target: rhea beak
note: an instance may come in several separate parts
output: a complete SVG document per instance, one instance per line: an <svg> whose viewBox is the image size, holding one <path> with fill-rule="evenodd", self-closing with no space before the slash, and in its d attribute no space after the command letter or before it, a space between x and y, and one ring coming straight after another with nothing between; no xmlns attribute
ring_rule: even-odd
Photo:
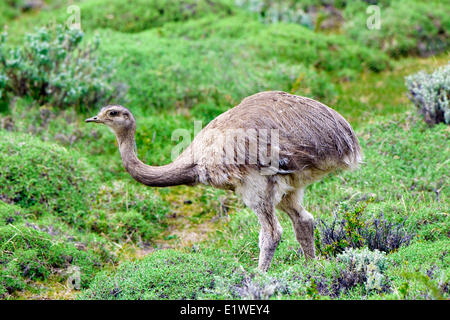
<svg viewBox="0 0 450 320"><path fill-rule="evenodd" d="M94 116L94 117L89 118L84 121L86 122L90 122L100 123L104 122L100 120L98 116Z"/></svg>

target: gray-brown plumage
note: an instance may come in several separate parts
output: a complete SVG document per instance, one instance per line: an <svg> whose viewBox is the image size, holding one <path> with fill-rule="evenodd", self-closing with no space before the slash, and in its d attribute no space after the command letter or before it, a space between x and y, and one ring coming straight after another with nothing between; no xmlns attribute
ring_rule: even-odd
<svg viewBox="0 0 450 320"><path fill-rule="evenodd" d="M361 162L361 151L356 136L347 121L334 110L317 101L283 92L271 91L256 94L246 98L237 106L218 116L199 132L190 145L170 164L158 167L147 166L136 157L134 139L136 128L135 120L130 111L121 106L108 106L103 108L97 116L85 121L103 123L113 129L116 135L123 164L132 177L143 184L160 187L184 184L191 185L201 183L215 187L234 190L241 195L244 203L256 213L261 227L259 243L260 250L259 267L263 272L269 268L273 255L281 237L282 230L275 214L275 208L282 210L291 218L296 236L306 257L315 258L313 235L313 216L302 207L303 192L306 186L337 169L352 169Z"/></svg>

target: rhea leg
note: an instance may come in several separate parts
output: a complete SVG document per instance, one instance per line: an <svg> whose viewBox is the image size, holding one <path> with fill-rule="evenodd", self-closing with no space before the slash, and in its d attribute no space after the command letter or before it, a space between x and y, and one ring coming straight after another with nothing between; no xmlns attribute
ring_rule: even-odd
<svg viewBox="0 0 450 320"><path fill-rule="evenodd" d="M266 272L270 266L276 249L281 239L282 232L282 228L276 216L275 207L278 197L274 181L269 177L255 173L248 176L245 183L240 186L236 190L242 197L245 204L254 211L257 216L260 225L259 244L260 253L259 254L259 270Z"/></svg>
<svg viewBox="0 0 450 320"><path fill-rule="evenodd" d="M303 188L301 189L297 189L295 192L285 195L277 207L285 212L286 212L291 219L296 237L302 248L305 257L310 258L315 258L314 235L314 219L312 215L301 206L304 190Z"/></svg>
<svg viewBox="0 0 450 320"><path fill-rule="evenodd" d="M275 210L273 205L266 202L263 202L261 206L254 208L253 209L257 215L260 224L259 245L260 252L259 257L259 264L258 266L261 271L267 271L270 266L276 249L281 239L282 232L282 228L278 221L275 214Z"/></svg>

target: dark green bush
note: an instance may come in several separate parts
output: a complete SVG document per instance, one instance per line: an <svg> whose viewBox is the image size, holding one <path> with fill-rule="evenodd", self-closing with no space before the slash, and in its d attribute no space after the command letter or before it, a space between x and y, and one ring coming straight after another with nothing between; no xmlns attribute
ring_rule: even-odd
<svg viewBox="0 0 450 320"><path fill-rule="evenodd" d="M95 254L89 250L84 251L76 248L73 244L55 241L50 234L24 225L9 225L0 227L0 295L24 289L30 280L46 279L51 275L65 278L64 272L71 266L75 266L79 268L80 272L80 286L85 288L100 265L100 258Z"/></svg>
<svg viewBox="0 0 450 320"><path fill-rule="evenodd" d="M80 156L57 145L43 142L28 135L18 134L0 131L0 197L5 201L26 208L32 213L38 216L44 213L49 213L62 218L65 222L82 227L85 221L79 218L88 215L90 202L95 196L95 186L93 180L94 173Z"/></svg>
<svg viewBox="0 0 450 320"><path fill-rule="evenodd" d="M98 38L83 48L80 44L84 36L82 32L77 29L68 29L62 26L56 26L53 30L46 28L41 28L33 34L27 34L23 46L12 48L7 46L7 32L2 33L0 37L0 99L7 100L15 96L26 96L30 97L40 104L49 104L62 108L72 107L82 109L87 109L104 104L113 99L119 99L123 92L119 87L111 85L111 78L114 72L110 65L101 62L95 54L99 44Z"/></svg>
<svg viewBox="0 0 450 320"><path fill-rule="evenodd" d="M122 263L116 272L105 272L98 274L88 289L81 294L79 298L84 299L101 299L116 300L131 299L135 300L146 299L195 299L214 287L215 282L214 275L226 276L234 271L230 263L215 257L204 256L198 253L183 253L171 250L160 250L150 254L141 260L133 262Z"/></svg>
<svg viewBox="0 0 450 320"><path fill-rule="evenodd" d="M168 212L168 206L148 188L134 184L116 183L111 186L105 185L100 185L95 172L79 155L55 144L45 143L35 138L25 135L0 131L0 161L1 165L0 178L0 199L17 206L0 203L0 226L5 224L19 222L23 220L25 210L18 207L26 208L27 215L32 219L45 215L54 215L70 225L104 234L116 241L131 239L147 242L161 230L164 226L163 220Z"/></svg>
<svg viewBox="0 0 450 320"><path fill-rule="evenodd" d="M2 256L0 256L0 298L2 298L8 294L21 290L25 289L26 285L25 281L21 275L21 267L17 261L11 261L8 263L2 261Z"/></svg>

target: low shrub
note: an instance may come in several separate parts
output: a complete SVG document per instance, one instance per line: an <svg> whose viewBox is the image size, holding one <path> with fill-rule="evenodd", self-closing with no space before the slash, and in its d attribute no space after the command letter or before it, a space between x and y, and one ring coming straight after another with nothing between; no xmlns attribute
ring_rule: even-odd
<svg viewBox="0 0 450 320"><path fill-rule="evenodd" d="M169 206L153 193L151 189L133 184L128 185L122 182L116 182L111 185L104 185L99 188L95 201L91 204L93 209L85 219L87 227L93 231L104 234L108 239L119 242L132 240L140 245L146 245L166 227L164 219L169 212Z"/></svg>
<svg viewBox="0 0 450 320"><path fill-rule="evenodd" d="M102 186L98 192L96 200L92 204L93 209L85 219L87 227L94 232L102 234L110 240L119 242L128 241L132 241L140 245L147 245L151 242L153 237L157 236L166 226L164 219L169 212L169 206L158 197L153 194L151 190L143 190L133 184L128 186L123 183L118 183L111 186Z"/></svg>
<svg viewBox="0 0 450 320"><path fill-rule="evenodd" d="M286 273L277 275L270 275L266 273L262 273L258 271L254 272L250 272L240 268L227 278L220 275L215 275L214 287L208 290L202 298L225 299L263 300L265 300L285 294L291 293L293 288L292 283Z"/></svg>
<svg viewBox="0 0 450 320"><path fill-rule="evenodd" d="M25 215L24 210L17 206L8 204L0 200L0 227L8 224L19 223L23 221Z"/></svg>
<svg viewBox="0 0 450 320"><path fill-rule="evenodd" d="M136 0L131 3L126 0L97 0L79 4L82 15L82 28L88 30L98 28L109 28L123 32L139 32L164 25L169 22L180 22L198 18L209 14L213 14L217 17L229 15L233 13L233 8L229 5L227 1L219 0L184 0L180 1L162 0L158 1Z"/></svg>
<svg viewBox="0 0 450 320"><path fill-rule="evenodd" d="M404 1L398 0L387 3L383 3L379 5L380 11L381 25L379 29L370 29L366 26L369 15L365 12L368 6L367 1L350 1L343 12L346 21L344 27L348 35L362 44L371 47L380 49L387 53L393 57L398 57L408 55L419 55L426 56L438 53L444 51L449 48L450 40L449 42L450 19L448 14L446 14L446 8L444 3L439 1Z"/></svg>
<svg viewBox="0 0 450 320"><path fill-rule="evenodd" d="M362 249L347 248L346 250L338 255L336 259L332 259L328 262L332 268L328 271L322 267L319 268L315 267L310 270L299 273L294 273L293 278L304 283L306 288L305 293L308 298L317 299L323 296L334 298L332 299L341 298L347 299L354 295L367 297L377 293L387 293L391 291L390 282L389 278L386 273L388 269L388 260L383 253L376 251L371 251L366 248Z"/></svg>
<svg viewBox="0 0 450 320"><path fill-rule="evenodd" d="M397 250L402 246L407 246L414 235L414 232L406 230L404 226L406 221L398 223L384 219L382 215L379 219L374 219L370 221L362 231L362 235L364 242L370 250L378 250L382 252L391 253Z"/></svg>
<svg viewBox="0 0 450 320"><path fill-rule="evenodd" d="M413 235L411 231L404 230L404 221L401 223L385 220L382 216L380 218L367 221L363 221L363 213L367 204L359 206L352 210L346 210L343 214L343 218L339 219L337 215L329 224L320 219L316 226L315 239L316 247L320 253L326 256L335 255L343 252L347 248L361 248L366 246L371 250L377 250L389 253L396 251L403 245L408 245Z"/></svg>
<svg viewBox="0 0 450 320"><path fill-rule="evenodd" d="M45 213L53 214L74 225L83 226L84 222L80 217L85 216L89 211L89 205L95 194L95 185L93 181L93 171L79 155L55 144L46 143L28 135L11 133L0 130L0 161L1 165L0 176L0 194L1 200L28 209L29 213L39 216Z"/></svg>
<svg viewBox="0 0 450 320"><path fill-rule="evenodd" d="M79 279L75 279L80 286L85 288L101 264L101 259L95 254L89 250L81 250L76 248L74 244L55 241L50 234L24 225L7 225L0 228L0 297L6 293L11 294L18 290L24 289L30 280L47 279L50 275L66 280L69 275L67 271L70 266L75 266L80 270Z"/></svg>
<svg viewBox="0 0 450 320"><path fill-rule="evenodd" d="M233 40L238 46L240 52L246 51L255 56L263 63L275 59L288 65L299 64L319 70L337 73L335 74L371 70L376 72L384 70L390 66L388 56L376 49L365 47L342 35L319 33L297 24L281 23L267 25L253 21L251 16L240 14L217 21L211 18L206 18L181 25L171 24L158 29L158 35L174 39L211 40L215 38ZM237 39L242 39L246 42L237 42ZM243 24L243 30L239 27Z"/></svg>
<svg viewBox="0 0 450 320"><path fill-rule="evenodd" d="M356 273L357 278L365 279L364 285L365 285L366 292L370 292L371 290L386 291L387 281L385 274L387 267L387 262L386 255L377 250L372 251L367 248L360 250L356 250L352 248L347 248L346 250L337 256L338 261L342 262L346 265L346 269L344 273L347 276L344 278L348 278L349 274Z"/></svg>
<svg viewBox="0 0 450 320"><path fill-rule="evenodd" d="M215 283L214 274L220 274L225 277L233 273L233 267L226 261L216 257L208 257L198 253L184 253L172 250L159 250L148 255L142 260L124 263L120 265L117 271L99 273L88 289L79 296L80 299L103 299L112 300L135 299L139 300L146 299L194 299L203 294L209 289L213 288Z"/></svg>
<svg viewBox="0 0 450 320"><path fill-rule="evenodd" d="M122 87L113 85L110 80L114 72L110 64L105 64L101 62L95 52L99 44L98 38L84 47L80 45L84 35L79 29L69 29L62 26L56 26L53 30L46 28L38 29L34 34L27 34L23 45L13 48L7 47L7 32L2 33L0 37L0 100L7 100L15 96L29 96L39 104L49 104L61 108L73 107L80 109L87 109L104 104L112 99L119 100L123 93Z"/></svg>
<svg viewBox="0 0 450 320"><path fill-rule="evenodd" d="M93 171L80 156L73 152L68 152L65 148L38 140L27 135L0 131L1 142L0 147L0 161L2 168L0 175L0 225L0 266L2 270L0 277L0 294L6 295L23 289L37 280L45 280L52 276L52 281L66 281L71 267L79 268L81 286L85 286L100 266L116 261L116 253L111 241L122 243L131 241L138 245L148 245L154 236L165 227L164 221L168 208L150 189L133 184L116 183L111 186L100 186L94 178Z"/></svg>
<svg viewBox="0 0 450 320"><path fill-rule="evenodd" d="M355 43L346 37L341 35L325 34L318 33L301 26L280 23L276 25L270 25L262 29L256 37L252 37L248 40L252 46L256 47L258 56L264 59L276 57L281 61L292 63L301 63L307 66L312 66L317 69L338 74L347 71L359 72L365 70L369 70L377 72L384 70L390 66L387 56L375 49L370 49Z"/></svg>
<svg viewBox="0 0 450 320"><path fill-rule="evenodd" d="M406 77L406 85L409 91L408 95L411 100L417 107L427 123L431 125L442 123L450 124L450 64L439 68L432 73L428 74L422 71L416 74Z"/></svg>
<svg viewBox="0 0 450 320"><path fill-rule="evenodd" d="M230 277L215 276L215 286L207 291L203 298L228 299L248 299L252 300L269 299L320 299L324 297L333 298L347 298L353 294L368 296L378 293L387 293L391 291L389 278L386 273L388 269L388 260L384 253L376 252L365 249L347 249L336 258L332 258L328 260L312 261L306 264L302 264L263 273L256 270L245 270L241 268L235 271Z"/></svg>
<svg viewBox="0 0 450 320"><path fill-rule="evenodd" d="M276 22L294 23L302 25L311 29L314 27L312 19L304 10L304 5L300 2L294 1L260 0L237 0L236 5L245 9L251 12L258 13L259 19L265 23L278 23Z"/></svg>
<svg viewBox="0 0 450 320"><path fill-rule="evenodd" d="M0 161L1 165L0 178L0 226L25 220L34 221L44 216L55 216L69 226L104 234L111 241L125 241L132 240L147 244L165 226L164 220L169 211L169 206L150 189L133 182L126 183L121 181L101 185L98 171L94 170L79 154L57 145L41 141L28 135L0 130Z"/></svg>

